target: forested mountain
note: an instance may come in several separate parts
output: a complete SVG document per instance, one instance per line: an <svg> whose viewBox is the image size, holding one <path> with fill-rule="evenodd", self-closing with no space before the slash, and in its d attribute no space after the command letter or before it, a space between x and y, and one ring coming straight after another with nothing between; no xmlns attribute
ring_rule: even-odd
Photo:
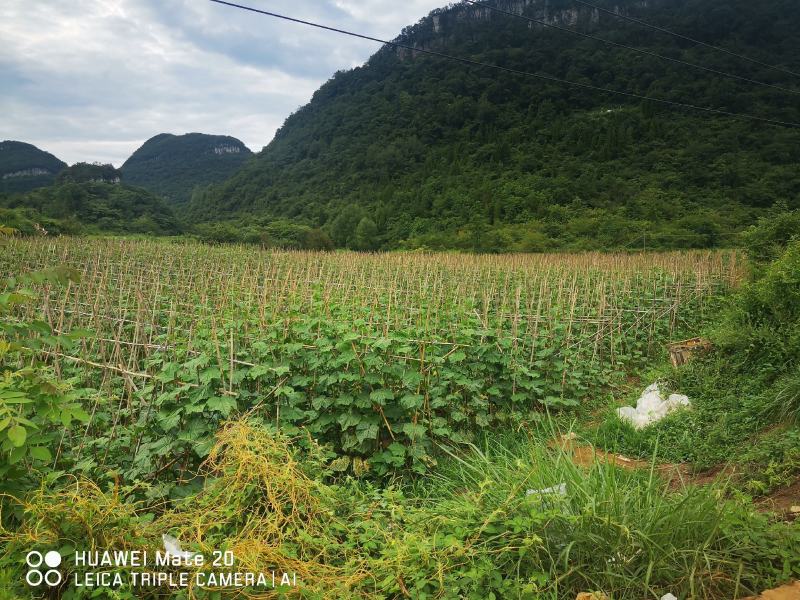
<svg viewBox="0 0 800 600"><path fill-rule="evenodd" d="M42 150L31 144L9 140L0 142L0 192L12 193L28 191L40 187L52 184L57 174L68 165L51 154Z"/></svg>
<svg viewBox="0 0 800 600"><path fill-rule="evenodd" d="M195 194L188 213L199 222L226 218L243 223L254 215L324 228L337 245L360 248L449 247L485 251L646 246L677 247L724 245L768 207L800 207L800 130L657 104L465 64L385 46L362 67L338 73L317 91L310 103L288 118L270 145L226 182ZM620 91L795 123L800 122L800 95L721 76L461 3L435 12L400 34L402 43L496 65ZM597 4L785 69L800 73L800 8L795 0L595 0ZM706 67L797 90L800 78L631 23L570 0L485 0L493 6Z"/></svg>
<svg viewBox="0 0 800 600"><path fill-rule="evenodd" d="M50 233L113 233L117 234L136 233L159 235L170 235L180 233L182 228L172 211L160 198L144 189L100 179L97 173L87 172L86 166L102 170L104 166L79 164L64 172L72 174L54 185L31 191L25 194L0 195L0 224L13 227L25 233L32 233L41 226Z"/></svg>
<svg viewBox="0 0 800 600"><path fill-rule="evenodd" d="M245 163L252 153L240 140L232 137L191 133L179 136L163 133L146 141L121 167L124 182L142 187L165 198L171 204L177 206L185 204L190 198L194 188L224 181L232 175Z"/></svg>

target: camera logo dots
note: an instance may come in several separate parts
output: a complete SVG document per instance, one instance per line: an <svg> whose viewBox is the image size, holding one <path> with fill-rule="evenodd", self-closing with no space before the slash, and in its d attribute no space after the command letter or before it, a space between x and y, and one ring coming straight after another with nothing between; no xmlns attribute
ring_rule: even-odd
<svg viewBox="0 0 800 600"><path fill-rule="evenodd" d="M52 550L43 554L37 551L31 551L26 556L26 563L29 568L26 577L26 583L33 588L44 584L50 587L55 587L61 584L62 580L62 574L57 569L62 562L62 558L59 552Z"/></svg>
<svg viewBox="0 0 800 600"><path fill-rule="evenodd" d="M61 565L62 558L60 553L54 550L52 550L47 552L44 556L44 561L46 565L52 569L54 569Z"/></svg>

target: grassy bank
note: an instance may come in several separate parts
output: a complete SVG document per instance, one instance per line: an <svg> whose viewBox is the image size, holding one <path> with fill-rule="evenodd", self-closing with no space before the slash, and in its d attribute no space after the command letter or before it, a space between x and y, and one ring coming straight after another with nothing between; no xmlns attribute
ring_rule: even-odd
<svg viewBox="0 0 800 600"><path fill-rule="evenodd" d="M303 586L273 592L261 590L262 596L397 598L574 598L579 591L601 590L619 600L660 596L667 592L691 598L730 598L762 589L800 569L800 531L774 523L745 504L721 499L725 491L714 487L671 490L651 472L623 471L604 463L585 470L575 466L564 452L549 449L538 439L462 452L443 463L428 486L376 485L350 478L336 478L323 462L306 453L299 454L285 438L260 426L238 421L223 428L204 468L204 488L165 511L125 501L119 488L102 489L86 481L70 482L34 493L20 505L22 519L15 531L4 531L6 577L16 579L13 561L31 543L70 550L69 546L159 548L162 532L174 533L195 551L232 550L239 569L266 570L277 568L299 574ZM128 598L141 597L141 591L122 588L103 597ZM565 484L563 492L526 493ZM212 598L213 592L196 589L191 597ZM170 591L152 591L151 597L175 597ZM71 597L88 597L75 590Z"/></svg>

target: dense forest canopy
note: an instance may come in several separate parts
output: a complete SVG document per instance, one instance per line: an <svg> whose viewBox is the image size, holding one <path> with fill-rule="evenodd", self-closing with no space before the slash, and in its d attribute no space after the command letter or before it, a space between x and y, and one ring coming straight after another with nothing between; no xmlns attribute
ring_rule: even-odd
<svg viewBox="0 0 800 600"><path fill-rule="evenodd" d="M0 222L28 234L44 230L49 233L62 233L71 234L94 233L172 235L181 233L182 227L169 207L157 196L143 189L96 179L77 181L67 179L55 185L31 191L26 194L0 195ZM83 176L87 165L79 163L77 173ZM95 166L102 170L109 166ZM76 169L72 167L70 172L75 173Z"/></svg>
<svg viewBox="0 0 800 600"><path fill-rule="evenodd" d="M222 182L232 175L252 156L252 152L239 140L233 137L192 133L179 136L163 133L146 141L121 167L125 182L142 187L163 197L171 205L180 206L189 201L193 190L197 187Z"/></svg>
<svg viewBox="0 0 800 600"><path fill-rule="evenodd" d="M665 106L467 65L384 46L363 67L338 73L317 91L310 103L289 117L270 145L225 183L195 192L188 210L191 219L208 222L223 219L244 223L252 214L324 229L338 246L365 249L408 247L457 248L483 251L640 247L701 247L725 245L770 206L800 206L800 130ZM439 10L401 33L401 42L492 64L663 99L800 123L798 95L736 80L529 23L521 19L461 4ZM774 65L800 72L800 11L792 0L671 0L598 2L602 5ZM674 58L793 89L800 87L798 78L597 12L569 0L486 0L491 4Z"/></svg>
<svg viewBox="0 0 800 600"><path fill-rule="evenodd" d="M156 195L142 188L121 184L122 172L110 164L81 162L68 166L51 155L29 144L18 142L3 142L0 146L0 168L7 173L21 173L19 177L4 177L4 186L0 193L0 225L10 226L23 234L126 234L173 235L183 232L183 228L169 207ZM5 185L6 180L14 185Z"/></svg>
<svg viewBox="0 0 800 600"><path fill-rule="evenodd" d="M0 142L0 192L13 193L27 191L52 184L57 174L68 165L51 154L27 143L7 140Z"/></svg>

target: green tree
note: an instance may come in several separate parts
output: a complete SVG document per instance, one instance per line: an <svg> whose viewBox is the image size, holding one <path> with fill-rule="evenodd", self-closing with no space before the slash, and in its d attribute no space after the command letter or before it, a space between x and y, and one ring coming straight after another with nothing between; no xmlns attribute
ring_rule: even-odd
<svg viewBox="0 0 800 600"><path fill-rule="evenodd" d="M326 251L334 250L334 243L324 231L318 228L314 228L309 230L305 235L304 248L309 250Z"/></svg>
<svg viewBox="0 0 800 600"><path fill-rule="evenodd" d="M354 239L355 231L362 217L362 210L357 206L351 204L344 208L334 220L331 226L331 236L335 243L339 247L354 247L355 240Z"/></svg>
<svg viewBox="0 0 800 600"><path fill-rule="evenodd" d="M377 249L378 245L378 228L374 221L368 217L364 217L358 224L355 231L355 248L364 251L371 251Z"/></svg>

